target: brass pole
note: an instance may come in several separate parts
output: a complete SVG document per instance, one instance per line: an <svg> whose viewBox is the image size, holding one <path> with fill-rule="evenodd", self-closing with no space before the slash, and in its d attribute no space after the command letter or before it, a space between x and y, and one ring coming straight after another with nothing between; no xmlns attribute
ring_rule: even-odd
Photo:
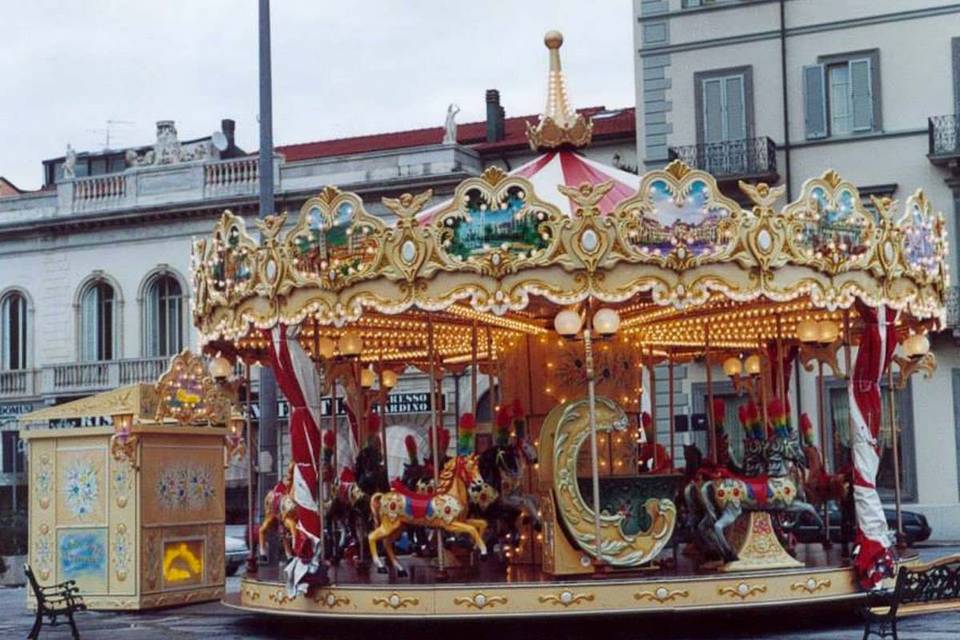
<svg viewBox="0 0 960 640"><path fill-rule="evenodd" d="M765 439L769 437L772 431L768 421L767 392L767 375L770 373L768 365L765 372L762 361L766 360L769 366L769 358L766 357L765 348L761 340L758 349L758 356L761 360L761 368L759 378L760 385L761 407Z"/></svg>
<svg viewBox="0 0 960 640"><path fill-rule="evenodd" d="M491 426L491 432L495 429L496 411L496 407L497 403L494 370L494 365L493 344L491 327L487 326L486 329L487 357L488 365L488 390Z"/></svg>
<svg viewBox="0 0 960 640"><path fill-rule="evenodd" d="M894 467L894 489L896 520L896 541L898 549L905 549L907 545L903 529L902 506L899 454L899 431L896 419L895 396L895 390L892 359L888 367L888 410L892 443L892 452Z"/></svg>
<svg viewBox="0 0 960 640"><path fill-rule="evenodd" d="M432 316L428 315L428 342L430 406L431 424L431 438L433 454L433 473L435 490L439 490L439 479L441 456L439 449L439 426L437 422L437 415L435 362L434 327ZM442 529L436 529L437 543L437 558L439 575L445 575L445 565Z"/></svg>
<svg viewBox="0 0 960 640"><path fill-rule="evenodd" d="M254 543L255 517L255 481L255 474L254 459L255 449L252 445L253 441L252 426L252 403L251 398L252 394L251 367L249 363L245 363L245 380L246 384L245 397L245 425L247 456L248 494L247 498L248 504L248 529L247 536L250 542L249 547L249 553L246 563L246 569L247 575L254 575L258 572L257 547Z"/></svg>
<svg viewBox="0 0 960 640"><path fill-rule="evenodd" d="M322 414L322 393L323 385L321 368L319 362L314 358L314 365L318 374L317 378L318 390L318 401L321 407L318 407L317 426L320 437L320 445L314 455L314 463L317 474L317 489L318 493L317 510L320 528L320 552L321 564L326 558L326 535L324 505L325 484L323 477L322 460L323 456L322 451L323 444L322 439L322 430L319 422ZM319 353L318 345L319 339L319 321L314 317L313 336L313 357L318 359Z"/></svg>
<svg viewBox="0 0 960 640"><path fill-rule="evenodd" d="M824 366L822 360L818 360L818 374L816 382L817 408L819 432L819 438L821 445L822 453L821 455L824 467L825 474L828 468L827 441L827 434L824 395ZM829 499L824 499L823 504L824 532L823 549L829 549L833 546L830 537L829 508Z"/></svg>
<svg viewBox="0 0 960 640"><path fill-rule="evenodd" d="M652 346L648 346L648 351L649 355L647 368L649 373L650 383L650 387L649 392L650 396L650 412L652 427L651 441L653 445L654 466L655 470L659 465L658 454L656 445L657 435L656 389L656 377ZM642 417L641 419L641 430L642 428ZM671 459L670 457L672 467L672 456ZM641 385L642 383L642 375L641 377Z"/></svg>
<svg viewBox="0 0 960 640"><path fill-rule="evenodd" d="M847 410L848 461L852 471L854 465L853 454L852 409L849 391L852 385L852 335L849 308L844 312L844 345L845 375L848 393ZM841 523L842 557L849 557L849 550L847 541L843 536L843 528ZM841 514L846 509L841 503ZM852 478L849 491L853 491ZM834 433L835 438L839 440L838 434ZM851 518L856 514L847 513ZM844 503L848 502L845 495Z"/></svg>
<svg viewBox="0 0 960 640"><path fill-rule="evenodd" d="M601 526L598 457L596 414L595 375L590 323L591 323L590 307L588 302L587 309L587 319L583 330L585 353L585 361L588 390L588 413L590 432L592 491L595 533L596 557L597 562L602 562L602 545Z"/></svg>
<svg viewBox="0 0 960 640"><path fill-rule="evenodd" d="M672 460L675 456L675 417L674 396L675 388L674 365L674 348L670 347L668 353L668 388L669 400L668 404L669 424L669 439L670 449L669 454Z"/></svg>
<svg viewBox="0 0 960 640"><path fill-rule="evenodd" d="M478 409L478 365L478 321L474 317L472 328L471 351L472 360L471 377L471 412L476 420Z"/></svg>
<svg viewBox="0 0 960 640"><path fill-rule="evenodd" d="M705 336L704 345L705 343L704 356L705 364L708 401L707 415L708 427L708 444L710 451L710 459L713 465L718 464L718 457L716 432L715 427L715 418L713 415L713 405L714 398L712 384L712 369L710 361L710 338L709 325L704 325Z"/></svg>
<svg viewBox="0 0 960 640"><path fill-rule="evenodd" d="M785 369L784 351L783 347L781 317L779 313L776 316L777 342L776 346L777 350L777 356L778 360L776 370L778 386L778 393L784 405L784 409L786 409L787 398L786 395Z"/></svg>
<svg viewBox="0 0 960 640"><path fill-rule="evenodd" d="M387 449L386 422L386 407L388 392L383 383L383 374L384 370L383 361L383 340L378 341L379 348L378 367L378 392L379 400L378 404L380 420L381 452L383 459L384 471L389 481L389 473Z"/></svg>

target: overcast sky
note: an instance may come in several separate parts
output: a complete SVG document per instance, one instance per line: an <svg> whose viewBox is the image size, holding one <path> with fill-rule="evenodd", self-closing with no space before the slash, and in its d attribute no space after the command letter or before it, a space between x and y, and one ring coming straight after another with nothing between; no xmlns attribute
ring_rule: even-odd
<svg viewBox="0 0 960 640"><path fill-rule="evenodd" d="M274 137L277 145L362 134L441 125L449 102L461 105L460 123L485 118L484 90L497 87L508 116L541 112L544 99L547 57L542 41L544 31L555 27L565 34L562 57L574 106L626 107L634 104L631 0L272 0ZM90 0L74 2L0 0L4 33L0 69L0 173L22 188L38 188L42 180L41 160L62 155L68 141L80 151L102 149L107 119L134 123L111 125L111 147L152 143L157 119L175 119L181 139L204 136L216 129L222 116L237 120L238 144L249 151L257 148L257 0Z"/></svg>

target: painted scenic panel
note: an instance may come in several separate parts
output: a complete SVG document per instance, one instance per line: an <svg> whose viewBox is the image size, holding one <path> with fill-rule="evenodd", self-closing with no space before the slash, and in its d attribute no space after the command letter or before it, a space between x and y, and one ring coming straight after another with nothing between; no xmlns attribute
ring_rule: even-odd
<svg viewBox="0 0 960 640"><path fill-rule="evenodd" d="M371 225L354 222L356 210L352 202L340 202L331 215L325 214L319 206L312 206L307 213L306 227L294 236L292 246L297 267L302 273L315 277L322 276L331 280L363 272L374 261L377 251L375 231Z"/></svg>
<svg viewBox="0 0 960 640"><path fill-rule="evenodd" d="M107 528L90 528L86 529L58 530L57 549L58 581L75 580L82 591L95 592L106 592L108 575L107 542Z"/></svg>
<svg viewBox="0 0 960 640"><path fill-rule="evenodd" d="M520 187L511 187L499 202L492 202L488 195L476 188L467 192L463 208L456 214L451 215L444 220L443 247L449 255L462 260L484 255L494 250L502 250L517 258L529 258L550 245L551 235L545 226L541 226L547 219L547 213L527 206L526 194Z"/></svg>
<svg viewBox="0 0 960 640"><path fill-rule="evenodd" d="M843 256L860 256L868 250L867 236L871 222L856 209L854 194L848 189L842 189L835 194L835 198L831 199L823 187L817 186L810 193L810 208L802 212L800 218L803 223L795 242L807 258L838 260Z"/></svg>
<svg viewBox="0 0 960 640"><path fill-rule="evenodd" d="M730 216L730 211L724 206L713 201L709 185L703 180L692 180L680 190L665 179L657 179L650 183L647 196L654 209L644 213L639 222L639 227L629 235L634 247L644 253L656 256L668 255L682 245L691 256L705 256L717 252L724 240L720 233L721 222Z"/></svg>

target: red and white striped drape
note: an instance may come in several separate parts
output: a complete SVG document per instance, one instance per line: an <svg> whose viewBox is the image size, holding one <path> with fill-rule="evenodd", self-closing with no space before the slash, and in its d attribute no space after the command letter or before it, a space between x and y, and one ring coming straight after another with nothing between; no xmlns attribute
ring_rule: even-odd
<svg viewBox="0 0 960 640"><path fill-rule="evenodd" d="M856 307L863 322L863 331L848 388L851 424L855 506L857 525L857 547L855 551L855 565L861 586L867 589L875 588L883 578L893 574L892 541L876 485L880 459L879 437L882 417L882 404L880 383L883 375L890 363L897 344L895 330L896 313L882 305L874 309L858 301Z"/></svg>

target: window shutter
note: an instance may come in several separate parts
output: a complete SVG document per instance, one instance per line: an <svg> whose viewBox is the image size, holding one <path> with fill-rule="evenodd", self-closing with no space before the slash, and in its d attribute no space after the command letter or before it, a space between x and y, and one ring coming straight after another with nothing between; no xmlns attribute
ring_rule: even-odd
<svg viewBox="0 0 960 640"><path fill-rule="evenodd" d="M742 75L725 77L725 94L726 103L725 108L726 130L725 141L740 140L746 138L744 95L744 80Z"/></svg>
<svg viewBox="0 0 960 640"><path fill-rule="evenodd" d="M870 131L873 127L873 104L871 80L871 65L869 57L849 61L850 72L851 100L853 116L853 131Z"/></svg>
<svg viewBox="0 0 960 640"><path fill-rule="evenodd" d="M84 292L81 302L81 361L92 361L97 359L97 340L99 327L97 321L97 287L93 284Z"/></svg>
<svg viewBox="0 0 960 640"><path fill-rule="evenodd" d="M703 137L703 143L711 143L723 140L723 122L724 118L723 111L722 88L721 79L713 79L703 80L703 124L704 128Z"/></svg>
<svg viewBox="0 0 960 640"><path fill-rule="evenodd" d="M817 64L803 67L803 81L805 124L805 134L807 139L822 138L827 137L827 128L824 66Z"/></svg>

